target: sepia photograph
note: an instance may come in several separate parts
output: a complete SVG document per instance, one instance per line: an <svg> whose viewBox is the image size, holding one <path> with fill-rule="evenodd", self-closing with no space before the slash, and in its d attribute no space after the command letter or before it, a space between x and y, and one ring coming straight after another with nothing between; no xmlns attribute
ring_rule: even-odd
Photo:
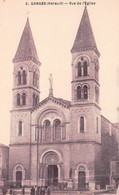
<svg viewBox="0 0 119 195"><path fill-rule="evenodd" d="M0 103L1 107L0 120L0 195L75 195L82 194L84 195L109 194L119 195L119 61L119 0L97 0L91 1L79 0L63 0L59 1L51 0L38 1L24 0L0 0L0 89Z"/></svg>

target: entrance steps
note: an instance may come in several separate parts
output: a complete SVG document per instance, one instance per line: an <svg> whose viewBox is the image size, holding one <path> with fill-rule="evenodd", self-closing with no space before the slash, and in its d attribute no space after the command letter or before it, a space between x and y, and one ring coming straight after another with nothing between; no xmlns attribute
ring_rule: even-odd
<svg viewBox="0 0 119 195"><path fill-rule="evenodd" d="M52 190L51 195L91 195L91 192L87 191L71 191L67 190L69 191L53 191Z"/></svg>

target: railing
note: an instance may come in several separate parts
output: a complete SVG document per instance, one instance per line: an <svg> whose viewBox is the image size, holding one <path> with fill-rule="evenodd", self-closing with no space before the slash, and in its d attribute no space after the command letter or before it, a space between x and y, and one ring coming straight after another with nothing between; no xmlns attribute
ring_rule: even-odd
<svg viewBox="0 0 119 195"><path fill-rule="evenodd" d="M54 185L51 185L50 188L52 191L66 191L71 190L78 191L76 190L81 191L88 191L89 189L89 183L77 184L78 185L72 184L72 187L69 187L67 182L61 182L63 183L58 183Z"/></svg>

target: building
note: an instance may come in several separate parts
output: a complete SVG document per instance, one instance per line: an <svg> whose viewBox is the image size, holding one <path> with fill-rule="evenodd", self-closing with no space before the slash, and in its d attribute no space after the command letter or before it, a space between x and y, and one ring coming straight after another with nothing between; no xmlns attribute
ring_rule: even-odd
<svg viewBox="0 0 119 195"><path fill-rule="evenodd" d="M2 144L0 144L0 185L4 185L2 184L8 180L8 172L9 158L9 147Z"/></svg>
<svg viewBox="0 0 119 195"><path fill-rule="evenodd" d="M87 8L85 7L83 14L71 52L72 56L71 69L72 67L72 79L71 83L72 97L71 101L66 100L59 98L53 97L52 78L51 74L49 78L50 85L49 94L50 95L40 102L40 88L39 84L40 74L40 63L34 42L28 18L17 50L13 61L14 65L13 80L13 98L11 114L10 141L9 150L9 180L14 182L18 185L63 185L65 182L69 188L82 189L89 187L93 189L98 186L109 185L112 179L111 175L110 166L111 160L118 158L119 138L118 127L101 115L101 109L99 105L100 86L99 81L99 60L100 54L97 47L88 15Z"/></svg>

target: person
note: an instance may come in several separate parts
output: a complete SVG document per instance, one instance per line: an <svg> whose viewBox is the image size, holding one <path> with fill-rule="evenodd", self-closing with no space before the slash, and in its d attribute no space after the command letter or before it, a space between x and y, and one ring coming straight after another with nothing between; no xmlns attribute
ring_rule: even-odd
<svg viewBox="0 0 119 195"><path fill-rule="evenodd" d="M13 195L15 195L15 187L13 187L13 192L12 190Z"/></svg>
<svg viewBox="0 0 119 195"><path fill-rule="evenodd" d="M47 195L50 195L50 190L48 186L47 189Z"/></svg>
<svg viewBox="0 0 119 195"><path fill-rule="evenodd" d="M39 187L37 185L36 190L36 195L39 195Z"/></svg>
<svg viewBox="0 0 119 195"><path fill-rule="evenodd" d="M42 188L40 188L39 193L39 195L42 195Z"/></svg>
<svg viewBox="0 0 119 195"><path fill-rule="evenodd" d="M31 195L35 195L35 188L33 186L30 191L31 191Z"/></svg>
<svg viewBox="0 0 119 195"><path fill-rule="evenodd" d="M22 191L22 195L25 195L25 190L23 186Z"/></svg>
<svg viewBox="0 0 119 195"><path fill-rule="evenodd" d="M11 187L9 192L10 194L11 195L13 194L13 191Z"/></svg>
<svg viewBox="0 0 119 195"><path fill-rule="evenodd" d="M7 188L4 184L2 187L2 191L3 195L6 195L7 191Z"/></svg>
<svg viewBox="0 0 119 195"><path fill-rule="evenodd" d="M45 188L42 188L42 195L45 195Z"/></svg>

